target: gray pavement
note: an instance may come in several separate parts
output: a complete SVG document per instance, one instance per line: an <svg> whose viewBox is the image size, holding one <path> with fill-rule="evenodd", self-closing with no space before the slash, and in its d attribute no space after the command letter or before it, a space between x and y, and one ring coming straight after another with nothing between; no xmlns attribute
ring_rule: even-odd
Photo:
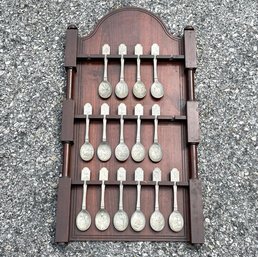
<svg viewBox="0 0 258 257"><path fill-rule="evenodd" d="M258 135L257 52L257 1L253 0L169 1L82 1L72 1L1 0L0 5L0 143L0 256L81 256L100 257L126 256L131 257L146 256L210 256L230 256L258 256L257 240L258 236L257 208L258 146ZM59 139L60 131L62 101L65 95L64 46L65 32L68 24L75 23L83 35L88 34L99 19L113 9L126 5L143 7L161 17L173 34L182 35L184 26L191 24L197 29L198 51L198 69L196 73L196 92L200 105L201 131L202 140L199 146L199 167L203 188L205 227L205 244L198 248L186 243L164 243L142 242L135 243L105 242L74 242L64 246L54 244L57 184L60 164L62 160L62 145Z"/></svg>

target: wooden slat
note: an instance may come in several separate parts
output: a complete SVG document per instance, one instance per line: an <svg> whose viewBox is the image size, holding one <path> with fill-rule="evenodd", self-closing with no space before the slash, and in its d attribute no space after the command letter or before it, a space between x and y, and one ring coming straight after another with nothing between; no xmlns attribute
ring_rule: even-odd
<svg viewBox="0 0 258 257"><path fill-rule="evenodd" d="M161 121L184 121L186 120L186 116L170 116L160 115L162 116L158 116L158 120ZM100 115L91 115L90 114L89 119L94 120L102 120L104 116ZM123 116L124 120L136 120L137 118L137 116L133 115L125 115ZM118 115L108 115L106 118L106 119L111 120L119 120L121 117ZM141 115L141 120L154 120L156 116L144 115L142 117ZM76 119L82 119L84 120L86 116L82 114L81 114L73 116Z"/></svg>
<svg viewBox="0 0 258 257"><path fill-rule="evenodd" d="M64 100L63 105L63 109L62 124L61 141L66 142L73 142L73 138L74 122L74 100L70 99L66 99L68 100Z"/></svg>
<svg viewBox="0 0 258 257"><path fill-rule="evenodd" d="M189 182L189 188L190 210L191 236L191 243L196 244L200 244L204 243L204 233L203 224L204 220L203 215L202 198L201 181L197 179L190 179Z"/></svg>
<svg viewBox="0 0 258 257"><path fill-rule="evenodd" d="M105 59L103 55L88 55L81 53L79 55L78 53L77 59L80 61L90 61L97 60L97 61ZM157 60L162 61L183 61L184 59L184 55L158 55L157 58ZM118 55L108 55L108 59L111 60L120 60L122 56ZM151 60L155 57L152 55L141 55L141 60ZM124 58L126 60L136 60L138 56L134 55L125 55Z"/></svg>
<svg viewBox="0 0 258 257"><path fill-rule="evenodd" d="M194 101L187 101L187 135L188 143L191 143L198 144L200 140L199 125L199 117L198 106L198 102Z"/></svg>
<svg viewBox="0 0 258 257"><path fill-rule="evenodd" d="M65 243L69 241L69 228L70 208L70 204L71 184L71 178L67 177L61 177L59 180L57 205L56 222L56 232L55 241L59 243Z"/></svg>

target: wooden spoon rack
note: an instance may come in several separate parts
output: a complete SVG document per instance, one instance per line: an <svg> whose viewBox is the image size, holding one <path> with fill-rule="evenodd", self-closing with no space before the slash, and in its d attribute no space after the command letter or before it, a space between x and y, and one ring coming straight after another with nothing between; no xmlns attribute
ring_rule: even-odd
<svg viewBox="0 0 258 257"><path fill-rule="evenodd" d="M89 240L126 241L188 241L195 244L204 242L201 188L201 183L198 178L197 155L197 146L199 142L199 125L198 106L194 96L194 74L196 67L196 49L195 30L189 26L185 28L183 37L179 38L170 34L160 19L148 11L137 8L122 8L112 12L100 20L93 32L84 37L79 37L77 26L69 26L66 33L65 66L67 73L67 96L63 103L62 133L61 138L63 145L63 158L62 175L59 180L56 226L56 242L63 242ZM126 104L128 112L124 117L125 123L125 139L130 149L135 142L136 126L136 117L134 113L134 106L140 102L144 107L144 114L142 118L142 141L147 149L152 144L153 136L153 123L154 117L150 115L152 105L156 103L160 105L161 111L159 118L159 141L163 148L163 159L158 163L154 163L146 156L143 162L139 163L134 162L131 157L123 163L116 160L114 153L108 162L100 162L95 154L93 159L87 163L80 158L79 150L84 141L85 125L85 117L83 113L83 107L85 103L91 103L94 112L90 117L90 139L95 151L101 139L102 131L102 117L100 113L100 105L105 102L110 105L110 113L107 117L107 136L113 152L119 141L119 122L120 116L117 115L117 106L122 102ZM145 173L142 184L142 210L145 214L147 221L145 229L140 232L135 232L130 226L123 232L116 231L112 223L106 231L98 231L94 223L94 217L99 208L101 183L98 179L98 173L103 166L109 169L109 179L106 183L106 209L110 212L111 220L118 208L119 194L119 183L116 179L116 172L119 167L124 167L127 171L127 179L124 183L124 208L130 217L135 210L136 194L136 183L134 179L134 171L137 167L141 167ZM125 61L125 78L129 87L129 95L123 100L118 99L114 94L108 99L104 100L98 94L97 88L103 77L103 64L104 58L101 52L101 47L106 43L110 45L111 53L108 57L108 76L113 88L119 80L120 68L120 57L117 53L119 44L124 43L127 47L127 53L124 57ZM81 207L83 183L80 179L81 171L85 166L91 170L91 179L88 183L87 208L92 216L92 223L90 228L84 232L78 230L75 223L76 216ZM173 232L168 225L168 218L173 208L173 185L169 178L171 168L177 168L180 172L180 181L178 185L178 206L185 220L184 228L179 232ZM154 232L149 225L149 218L154 209L155 195L155 184L152 180L152 172L155 167L159 167L162 172L162 178L159 197L160 209L167 223L161 232ZM160 47L160 53L157 57L159 78L164 86L165 92L164 96L158 100L153 98L150 94L150 87L153 81L153 57L150 53L151 45L156 42ZM147 88L147 95L141 100L134 97L132 93L132 88L136 80L136 62L137 58L134 54L134 46L140 42L144 49L141 58L141 72L142 78Z"/></svg>

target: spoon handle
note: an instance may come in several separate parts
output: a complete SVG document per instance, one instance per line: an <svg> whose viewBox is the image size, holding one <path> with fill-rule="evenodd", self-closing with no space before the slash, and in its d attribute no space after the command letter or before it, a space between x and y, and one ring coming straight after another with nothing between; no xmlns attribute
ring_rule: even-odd
<svg viewBox="0 0 258 257"><path fill-rule="evenodd" d="M105 195L105 186L104 181L103 179L101 186L101 204L100 208L103 209L105 209L104 199Z"/></svg>
<svg viewBox="0 0 258 257"><path fill-rule="evenodd" d="M86 123L85 138L85 143L89 143L89 117L90 116L86 115Z"/></svg>
<svg viewBox="0 0 258 257"><path fill-rule="evenodd" d="M140 66L141 61L140 60L140 55L138 55L137 58L137 81L141 81Z"/></svg>
<svg viewBox="0 0 258 257"><path fill-rule="evenodd" d="M103 115L103 130L102 141L105 142L106 142L106 123L107 125L106 115Z"/></svg>
<svg viewBox="0 0 258 257"><path fill-rule="evenodd" d="M121 66L120 77L120 81L123 81L124 79L124 58L122 53L121 58Z"/></svg>
<svg viewBox="0 0 258 257"><path fill-rule="evenodd" d="M178 211L177 198L177 186L175 181L173 186L174 200L174 211Z"/></svg>
<svg viewBox="0 0 258 257"><path fill-rule="evenodd" d="M137 199L136 210L139 211L140 211L140 202L141 188L140 181L138 181L137 188Z"/></svg>
<svg viewBox="0 0 258 257"><path fill-rule="evenodd" d="M158 181L156 181L155 188L155 211L159 211L159 201L158 196L159 198L159 188Z"/></svg>
<svg viewBox="0 0 258 257"><path fill-rule="evenodd" d="M123 210L123 186L122 181L120 181L120 185L119 190L120 190L119 195L119 210Z"/></svg>
<svg viewBox="0 0 258 257"><path fill-rule="evenodd" d="M154 143L158 143L158 122L157 115L155 115L154 124Z"/></svg>
<svg viewBox="0 0 258 257"><path fill-rule="evenodd" d="M107 69L108 63L107 54L105 54L104 59L104 73L103 80L106 81L107 81Z"/></svg>
<svg viewBox="0 0 258 257"><path fill-rule="evenodd" d="M153 61L154 69L154 82L157 82L158 81L157 66L157 59L155 54L154 57Z"/></svg>
<svg viewBox="0 0 258 257"><path fill-rule="evenodd" d="M86 210L86 201L87 187L86 180L84 180L83 189L83 193L82 206L82 210Z"/></svg>
<svg viewBox="0 0 258 257"><path fill-rule="evenodd" d="M123 115L121 115L120 120L120 143L124 143L124 122Z"/></svg>
<svg viewBox="0 0 258 257"><path fill-rule="evenodd" d="M137 130L136 143L140 143L140 136L141 122L140 115L138 115L137 122Z"/></svg>

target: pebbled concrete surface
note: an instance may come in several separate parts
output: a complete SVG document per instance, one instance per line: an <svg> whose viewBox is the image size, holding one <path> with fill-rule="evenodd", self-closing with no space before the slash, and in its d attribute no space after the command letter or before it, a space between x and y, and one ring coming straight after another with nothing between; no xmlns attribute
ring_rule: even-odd
<svg viewBox="0 0 258 257"><path fill-rule="evenodd" d="M257 55L257 4L256 0L166 1L107 1L59 0L47 1L25 0L1 0L0 5L0 142L1 146L0 151L0 256L107 256L160 256L205 256L209 257L222 256L258 256L257 240L258 236L257 212L258 170L258 136ZM65 30L68 24L75 23L83 34L88 34L99 19L113 9L130 5L142 7L155 13L166 23L172 33L181 36L185 25L189 24L194 25L197 30L198 50L198 69L196 73L196 92L200 105L201 130L202 140L199 146L199 166L203 187L205 226L205 244L199 248L185 243L152 243L148 242L128 243L113 243L77 242L62 246L54 244L56 196L62 146L59 140L62 102L65 88L65 72L63 68Z"/></svg>

